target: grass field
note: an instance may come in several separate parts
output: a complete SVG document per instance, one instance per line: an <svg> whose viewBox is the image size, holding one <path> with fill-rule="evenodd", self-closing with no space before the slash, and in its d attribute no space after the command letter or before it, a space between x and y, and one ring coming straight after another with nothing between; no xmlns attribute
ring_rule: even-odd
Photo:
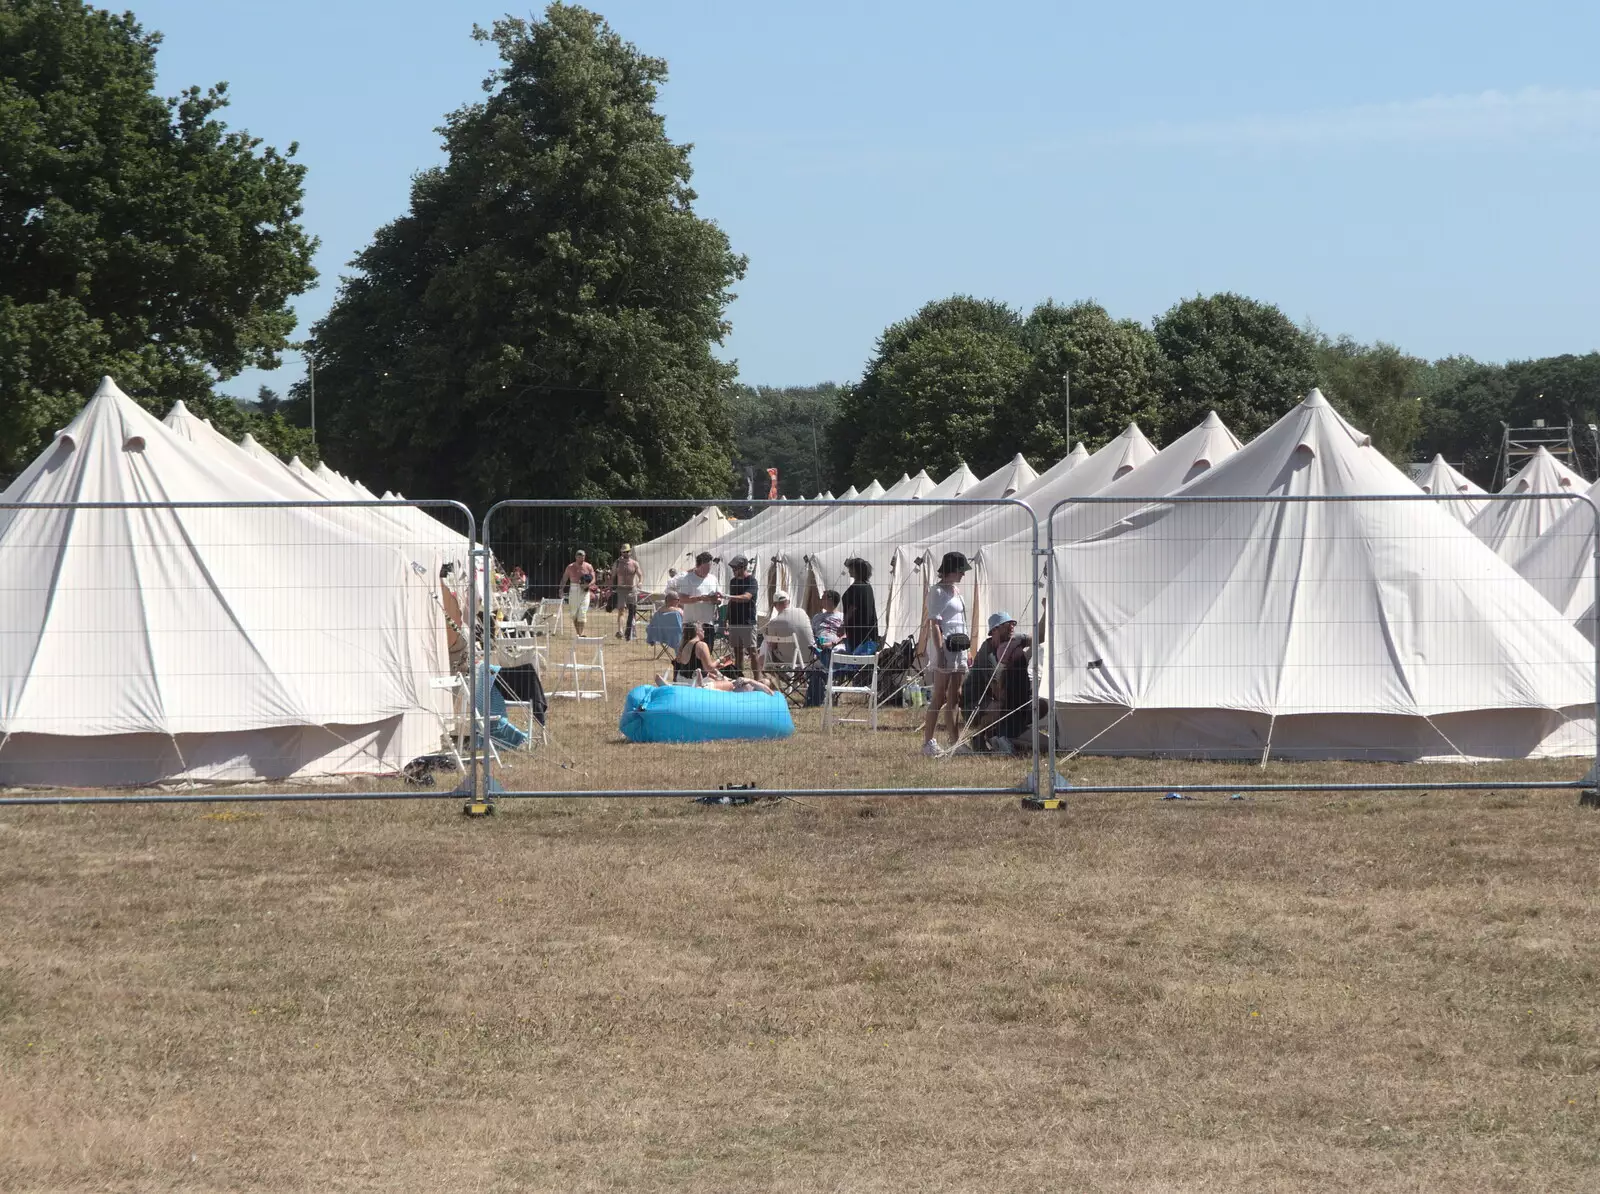
<svg viewBox="0 0 1600 1194"><path fill-rule="evenodd" d="M1600 926L1592 893L1600 817L1566 793L1490 792L1163 802L1139 796L1083 797L1065 814L1021 812L1014 796L786 801L712 809L677 799L508 802L494 819L465 821L454 804L0 809L0 1188L8 1190L1454 1190L1600 1189ZM706 754L614 743L615 682L610 710L558 711L553 747L517 766L578 782L712 767ZM722 770L838 767L855 778L1014 766L994 760L918 760L914 734L851 729L825 740L806 729L810 746L731 759ZM1079 760L1073 779L1305 775L1305 771ZM1343 767L1323 769L1327 780L1414 772ZM1570 762L1539 769L1553 779L1582 773Z"/></svg>

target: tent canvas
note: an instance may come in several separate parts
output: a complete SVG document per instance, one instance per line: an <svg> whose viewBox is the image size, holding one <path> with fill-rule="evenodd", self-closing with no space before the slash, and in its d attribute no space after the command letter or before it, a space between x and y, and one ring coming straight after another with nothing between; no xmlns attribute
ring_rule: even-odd
<svg viewBox="0 0 1600 1194"><path fill-rule="evenodd" d="M0 550L10 577L0 649L0 782L81 786L125 785L171 780L277 779L337 773L387 773L438 747L441 726L430 704L430 679L444 658L443 630L428 601L428 584L394 548L364 541L312 509L280 505L280 492L204 455L129 399L107 377L86 407L0 497ZM208 502L262 502L252 509L105 508L5 509L24 503Z"/></svg>
<svg viewBox="0 0 1600 1194"><path fill-rule="evenodd" d="M1459 495L1437 503L1442 510L1463 524L1470 524L1487 503L1470 499L1476 496L1485 495L1486 491L1446 462L1441 454L1437 454L1416 478L1416 484L1423 492L1438 495Z"/></svg>
<svg viewBox="0 0 1600 1194"><path fill-rule="evenodd" d="M1593 743L1594 677L1590 647L1521 577L1454 519L1425 502L1180 502L1154 503L1090 539L1054 549L1049 596L1055 607L1049 675L1058 704L1058 744L1070 750L1116 754L1159 753L1225 758L1478 759L1587 753ZM1181 490L1183 495L1393 495L1412 487L1407 479L1315 392L1264 434Z"/></svg>
<svg viewBox="0 0 1600 1194"><path fill-rule="evenodd" d="M1588 489L1588 483L1557 460L1541 446L1524 467L1508 481L1501 494L1553 495L1513 501L1489 501L1468 526L1478 537L1505 560L1514 563L1530 550L1537 539L1550 529L1571 504L1573 495Z"/></svg>

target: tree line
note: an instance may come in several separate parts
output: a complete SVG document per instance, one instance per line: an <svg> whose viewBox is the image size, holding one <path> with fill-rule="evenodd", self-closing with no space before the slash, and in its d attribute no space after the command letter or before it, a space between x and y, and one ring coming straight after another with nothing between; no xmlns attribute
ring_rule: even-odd
<svg viewBox="0 0 1600 1194"><path fill-rule="evenodd" d="M303 229L305 166L222 121L226 84L163 98L154 90L159 34L77 0L11 0L0 6L0 354L0 474L21 468L73 414L104 372L158 414L180 398L235 438L249 431L278 452L324 458L373 487L485 506L505 496L642 498L764 494L767 467L779 467L784 493L805 494L966 463L983 473L1020 451L1040 466L1061 458L1077 438L1095 448L1134 419L1158 443L1216 410L1242 438L1258 433L1315 384L1398 463L1440 452L1482 482L1491 480L1502 424L1597 422L1600 353L1493 365L1461 357L1425 362L1388 343L1363 344L1297 326L1272 304L1229 293L1184 299L1148 323L1113 317L1094 301L1042 302L1029 311L965 295L938 300L884 330L860 378L847 384L751 388L714 351L728 335L727 307L747 264L715 222L696 213L689 147L669 140L656 103L667 65L624 40L598 13L558 1L530 20L507 18L472 34L497 54L480 98L443 116L444 163L414 176L408 205L352 259L329 311L296 347L291 300L312 286L314 239ZM222 389L245 368L273 368L293 345L316 365L318 427L312 437L307 383L249 404L229 400ZM598 542L659 528L593 513L580 532Z"/></svg>
<svg viewBox="0 0 1600 1194"><path fill-rule="evenodd" d="M1588 426L1600 420L1600 352L1495 364L1460 356L1428 362L1386 342L1366 344L1295 325L1277 306L1226 292L1182 300L1147 325L1113 317L1093 301L1042 303L1025 315L1004 303L961 296L938 300L885 330L859 382L818 388L812 401L832 405L823 451L829 466L824 486L864 485L875 476L886 484L910 467L942 475L963 461L982 475L1020 452L1041 468L1060 459L1076 440L1096 449L1134 420L1157 445L1186 432L1213 409L1244 440L1275 422L1314 385L1399 466L1440 453L1486 487L1493 482L1504 426L1574 426L1579 456L1592 477L1600 468ZM812 452L809 426L797 426L776 401L762 424L764 441L792 460ZM755 439L739 443L740 453L756 451Z"/></svg>

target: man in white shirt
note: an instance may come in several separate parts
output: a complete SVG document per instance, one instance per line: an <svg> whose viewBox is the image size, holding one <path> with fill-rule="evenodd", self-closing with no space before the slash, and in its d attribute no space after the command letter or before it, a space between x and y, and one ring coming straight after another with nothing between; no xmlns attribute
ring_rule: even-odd
<svg viewBox="0 0 1600 1194"><path fill-rule="evenodd" d="M720 581L712 572L713 555L705 550L696 556L696 567L677 577L672 583L672 590L678 593L684 605L684 620L699 623L703 626L707 643L711 643L714 638L718 608L721 598Z"/></svg>

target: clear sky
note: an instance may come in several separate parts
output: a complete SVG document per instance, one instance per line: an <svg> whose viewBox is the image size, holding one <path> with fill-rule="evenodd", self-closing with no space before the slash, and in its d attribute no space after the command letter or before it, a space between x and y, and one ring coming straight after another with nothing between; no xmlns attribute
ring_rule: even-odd
<svg viewBox="0 0 1600 1194"><path fill-rule="evenodd" d="M1148 320L1187 295L1229 289L1279 304L1292 319L1431 357L1460 353L1495 361L1599 348L1600 4L1463 0L1076 4L1051 2L610 0L596 5L622 35L671 66L661 103L671 138L692 143L699 213L717 221L748 260L727 348L748 383L785 384L857 378L881 330L926 301L960 291L1018 304L1094 297L1116 315ZM468 36L506 6L417 0L129 0L147 28L162 30L161 87L230 82L229 121L281 147L296 139L309 172L305 223L321 240L321 285L298 302L303 328L326 310L345 264L379 226L405 210L411 172L442 160L435 128L446 111L477 98L494 53ZM225 388L248 397L260 381L283 388L303 372L292 356L276 375L248 374Z"/></svg>

